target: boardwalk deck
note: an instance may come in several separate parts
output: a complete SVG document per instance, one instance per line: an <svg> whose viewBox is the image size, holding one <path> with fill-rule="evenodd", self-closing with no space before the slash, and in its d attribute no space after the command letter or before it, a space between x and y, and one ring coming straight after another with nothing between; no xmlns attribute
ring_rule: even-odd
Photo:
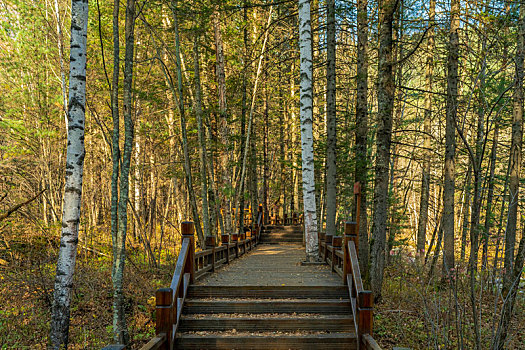
<svg viewBox="0 0 525 350"><path fill-rule="evenodd" d="M217 273L206 276L197 282L196 285L203 286L325 286L342 286L343 284L340 278L335 274L331 272L328 265L314 265L304 266L300 263L305 260L305 256L304 247L297 244L287 244L271 245L261 244L252 252L234 261L220 270Z"/></svg>

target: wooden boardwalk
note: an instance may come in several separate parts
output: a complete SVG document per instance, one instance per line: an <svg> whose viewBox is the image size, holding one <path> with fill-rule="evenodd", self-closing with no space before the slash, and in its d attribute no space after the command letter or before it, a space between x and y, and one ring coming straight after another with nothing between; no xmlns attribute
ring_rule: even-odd
<svg viewBox="0 0 525 350"><path fill-rule="evenodd" d="M185 222L181 224L182 245L170 287L156 290L156 336L141 350L166 349L333 349L363 349L378 350L380 346L372 339L372 294L363 289L357 257L357 223L345 223L345 236L320 235L319 255L326 264L303 264L305 257L301 225L281 226L282 222L267 226L262 225L262 211L260 207L257 221L246 234L221 235L221 245L216 244L214 236L206 240L206 250L195 251L193 222Z"/></svg>
<svg viewBox="0 0 525 350"><path fill-rule="evenodd" d="M332 273L328 265L310 265L304 266L300 264L305 260L305 253L303 245L293 244L260 244L252 252L236 260L222 268L215 273L207 276L198 281L196 285L205 286L343 286L342 280L337 274Z"/></svg>

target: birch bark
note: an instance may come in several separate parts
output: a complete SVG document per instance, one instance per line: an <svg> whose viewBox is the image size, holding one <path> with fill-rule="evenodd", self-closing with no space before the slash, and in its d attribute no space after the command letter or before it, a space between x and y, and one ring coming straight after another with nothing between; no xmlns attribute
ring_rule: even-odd
<svg viewBox="0 0 525 350"><path fill-rule="evenodd" d="M86 68L88 9L88 0L72 0L71 9L71 28L69 92L68 111L68 138L63 206L62 231L56 274L51 319L50 343L52 349L68 348L68 338L71 294L77 251L82 189L83 166L85 153L84 142L86 87Z"/></svg>
<svg viewBox="0 0 525 350"><path fill-rule="evenodd" d="M312 60L312 41L310 5L310 0L299 0L298 15L299 13L299 36L300 58L300 107L302 159L303 196L304 224L306 247L306 261L317 261L318 251L317 220L315 190L313 140L313 133L312 129L313 119Z"/></svg>

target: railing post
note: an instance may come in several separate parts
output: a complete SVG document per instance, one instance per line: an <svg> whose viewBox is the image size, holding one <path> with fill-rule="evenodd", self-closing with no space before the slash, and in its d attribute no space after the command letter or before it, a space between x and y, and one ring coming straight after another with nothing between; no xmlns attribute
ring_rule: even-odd
<svg viewBox="0 0 525 350"><path fill-rule="evenodd" d="M211 256L208 256L208 265L209 263L212 267L211 271L214 272L215 270L215 262L216 258L215 254L216 238L215 236L209 236L207 237L206 238L206 243L205 241L206 247L206 249L212 249L212 253Z"/></svg>
<svg viewBox="0 0 525 350"><path fill-rule="evenodd" d="M194 230L194 226L193 222L187 222L189 221L181 223L182 243L186 238L190 240L189 250L188 253L188 257L184 269L184 273L190 273L190 283L194 283L195 277L195 243Z"/></svg>
<svg viewBox="0 0 525 350"><path fill-rule="evenodd" d="M345 233L344 237L343 250L344 254L343 267L343 283L347 285L347 280L346 275L351 273L351 266L350 257L348 249L348 242L353 240L355 245L358 241L357 234L357 222L346 222L344 231ZM356 246L356 252L357 250L357 244Z"/></svg>
<svg viewBox="0 0 525 350"><path fill-rule="evenodd" d="M342 238L344 237L338 236L333 236L332 243L333 248L332 251L332 271L336 271L334 267L339 264L336 264L336 261L338 258L336 254L336 252L342 245Z"/></svg>
<svg viewBox="0 0 525 350"><path fill-rule="evenodd" d="M171 349L172 332L173 324L173 314L176 314L176 307L177 307L176 303L173 303L173 290L170 288L164 288L156 290L156 336L165 332L167 340L160 349L166 350ZM173 313L173 307L175 310Z"/></svg>
<svg viewBox="0 0 525 350"><path fill-rule="evenodd" d="M221 237L221 244L226 246L226 263L229 264L230 260L230 250L229 246L230 236L227 234L222 234Z"/></svg>
<svg viewBox="0 0 525 350"><path fill-rule="evenodd" d="M363 334L368 334L372 335L373 327L373 300L371 291L361 291L358 296L358 331L360 346L364 348Z"/></svg>
<svg viewBox="0 0 525 350"><path fill-rule="evenodd" d="M231 239L232 241L235 245L236 258L240 257L239 256L239 248L238 235L237 233L233 233L231 236Z"/></svg>
<svg viewBox="0 0 525 350"><path fill-rule="evenodd" d="M325 245L324 260L326 261L328 253L328 246L333 244L332 243L333 235L331 234L326 233L325 236Z"/></svg>

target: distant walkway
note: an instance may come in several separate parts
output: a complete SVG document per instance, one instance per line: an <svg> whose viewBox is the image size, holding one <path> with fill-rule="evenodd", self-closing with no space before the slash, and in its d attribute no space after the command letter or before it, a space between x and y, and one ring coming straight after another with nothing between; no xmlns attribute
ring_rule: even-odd
<svg viewBox="0 0 525 350"><path fill-rule="evenodd" d="M304 249L301 245L291 244L269 245L263 244L258 246L254 251L234 261L223 268L217 273L206 276L197 282L196 285L217 286L297 286L339 286L343 285L341 279L335 274L330 271L330 267L327 265L302 266L300 262L305 261L305 253Z"/></svg>

